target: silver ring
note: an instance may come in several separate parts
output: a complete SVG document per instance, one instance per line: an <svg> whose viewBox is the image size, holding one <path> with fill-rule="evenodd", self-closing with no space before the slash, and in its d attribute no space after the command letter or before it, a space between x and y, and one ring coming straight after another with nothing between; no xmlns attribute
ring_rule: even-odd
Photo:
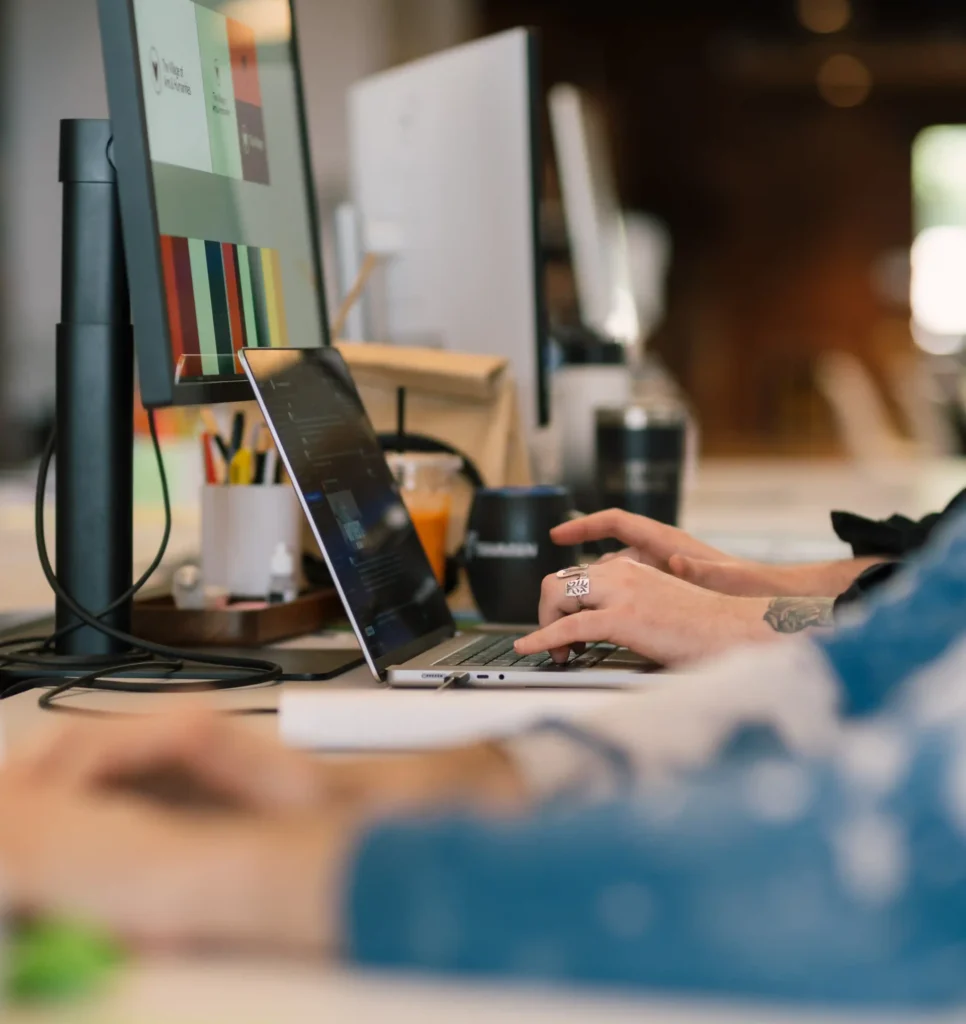
<svg viewBox="0 0 966 1024"><path fill-rule="evenodd" d="M590 596L590 581L587 563L558 571L557 576L565 581L565 597L576 599L578 608L583 609L582 599Z"/></svg>

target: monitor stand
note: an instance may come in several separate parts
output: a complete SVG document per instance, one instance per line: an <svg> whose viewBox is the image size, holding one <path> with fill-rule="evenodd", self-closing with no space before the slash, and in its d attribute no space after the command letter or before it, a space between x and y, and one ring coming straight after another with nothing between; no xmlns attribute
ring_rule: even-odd
<svg viewBox="0 0 966 1024"><path fill-rule="evenodd" d="M111 606L132 587L133 527L133 447L134 348L128 284L113 157L113 141L110 121L85 119L61 121L59 175L63 190L62 302L56 353L56 571L59 584L80 606L96 614ZM56 641L55 654L74 660L75 667L16 670L3 669L4 679L77 676L77 658L109 662L130 650L122 643L83 623L57 598L54 628L71 630ZM282 678L326 679L361 660L355 651L299 651ZM101 619L120 632L131 633L132 602L127 599ZM196 678L216 678L220 670L207 666L191 673Z"/></svg>
<svg viewBox="0 0 966 1024"><path fill-rule="evenodd" d="M108 120L66 120L61 122L59 175L63 190L62 308L57 333L56 370L56 570L60 584L75 601L95 614L107 608L132 586L133 512L133 429L134 351L127 275L116 186L111 125ZM57 641L56 653L67 656L115 656L125 651L124 645L84 624L58 598L56 606L56 629L79 626ZM132 612L130 600L103 617L106 624L129 634Z"/></svg>

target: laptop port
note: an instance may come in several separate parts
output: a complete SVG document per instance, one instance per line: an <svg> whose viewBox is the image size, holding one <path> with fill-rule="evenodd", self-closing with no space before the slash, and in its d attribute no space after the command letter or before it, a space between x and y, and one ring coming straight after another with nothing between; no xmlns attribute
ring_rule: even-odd
<svg viewBox="0 0 966 1024"><path fill-rule="evenodd" d="M489 679L489 675L487 674L477 674L476 678L482 680L487 680Z"/></svg>

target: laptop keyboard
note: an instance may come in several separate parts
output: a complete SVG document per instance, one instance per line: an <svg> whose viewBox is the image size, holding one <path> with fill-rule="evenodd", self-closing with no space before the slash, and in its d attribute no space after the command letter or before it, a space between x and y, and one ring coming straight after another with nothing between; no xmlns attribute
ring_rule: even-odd
<svg viewBox="0 0 966 1024"><path fill-rule="evenodd" d="M515 641L525 634L485 636L434 663L434 667L513 668L539 668L551 665L558 669L582 669L591 668L599 664L618 649L614 645L602 643L589 645L583 653L571 659L566 665L555 665L549 653L543 652L538 654L523 656L516 653L513 646Z"/></svg>

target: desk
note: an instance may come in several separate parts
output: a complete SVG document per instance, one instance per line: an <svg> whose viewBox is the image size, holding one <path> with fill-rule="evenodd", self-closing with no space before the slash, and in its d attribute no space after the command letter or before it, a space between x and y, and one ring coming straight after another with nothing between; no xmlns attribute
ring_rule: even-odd
<svg viewBox="0 0 966 1024"><path fill-rule="evenodd" d="M323 1020L336 1022L412 1024L487 1024L507 1021L621 1024L831 1024L857 1018L788 1012L762 1007L516 991L498 987L486 989L363 976L349 970L276 962L266 959L201 962L147 958L126 971L103 999L56 1014L11 1014L4 1019L11 1024L44 1024L48 1021L83 1024L283 1024ZM786 539L835 546L827 519L829 507L843 507L875 517L901 511L914 516L942 506L966 483L966 467L956 462L859 470L844 463L708 463L689 498L684 525L704 536L726 539L737 553L765 537L775 552ZM17 589L2 586L0 610L28 607L49 610L50 600L34 554L30 513L22 502L6 504L0 493L0 579L17 579ZM59 720L36 709L36 695L26 694L0 705L0 723L12 746ZM70 698L106 710L147 712L171 703L165 696L85 694ZM276 706L283 687L210 695L220 708ZM147 565L162 522L156 509L138 511L135 560ZM176 557L191 552L197 534L197 520L190 509L177 510L172 550ZM363 668L322 686L372 686L372 681ZM963 1017L951 1016L905 1018L909 1020L954 1021ZM255 718L258 728L275 729L274 718Z"/></svg>
<svg viewBox="0 0 966 1024"><path fill-rule="evenodd" d="M794 1012L766 1006L660 999L648 1000L581 994L429 983L283 963L232 961L187 964L159 959L130 970L108 997L69 1011L6 1015L4 1024L319 1024L491 1024L852 1024L882 1022L883 1014L870 1014L865 1017ZM889 1018L891 1024L961 1024L963 1016Z"/></svg>

